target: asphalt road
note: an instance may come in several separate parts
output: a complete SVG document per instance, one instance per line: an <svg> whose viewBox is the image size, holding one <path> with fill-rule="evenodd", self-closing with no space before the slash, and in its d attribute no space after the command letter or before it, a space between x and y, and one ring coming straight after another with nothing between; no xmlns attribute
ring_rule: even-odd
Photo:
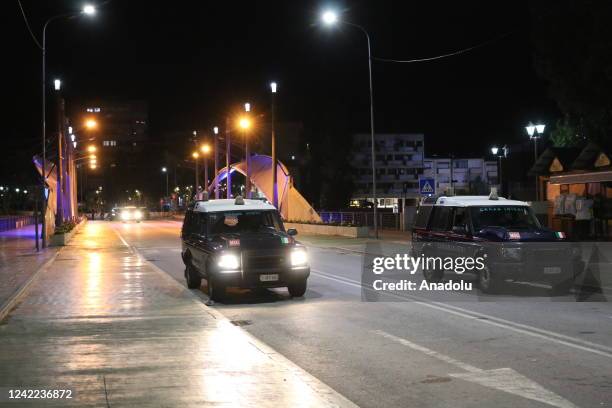
<svg viewBox="0 0 612 408"><path fill-rule="evenodd" d="M364 407L551 407L612 407L612 305L608 302L575 302L573 295L551 299L539 293L537 287L526 297L488 296L475 301L434 302L426 299L413 298L392 302L361 302L360 280L363 257L358 251L309 245L312 273L306 295L299 299L291 299L283 288L256 292L232 290L226 303L212 305L231 320L357 404ZM138 224L114 224L116 231L146 258L180 282L184 283L179 234L180 223L175 221L149 221ZM206 293L202 288L195 293L206 301Z"/></svg>

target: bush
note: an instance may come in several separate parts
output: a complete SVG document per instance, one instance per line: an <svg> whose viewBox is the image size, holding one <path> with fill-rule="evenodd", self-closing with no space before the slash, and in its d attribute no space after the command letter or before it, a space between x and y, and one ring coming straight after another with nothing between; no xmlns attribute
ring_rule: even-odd
<svg viewBox="0 0 612 408"><path fill-rule="evenodd" d="M69 232L76 227L77 223L76 221L67 221L55 228L55 234L64 234Z"/></svg>

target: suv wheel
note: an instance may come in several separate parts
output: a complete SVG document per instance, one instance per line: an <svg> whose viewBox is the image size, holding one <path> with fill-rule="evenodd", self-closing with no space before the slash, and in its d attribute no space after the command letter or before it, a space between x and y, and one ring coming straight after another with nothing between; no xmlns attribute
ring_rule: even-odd
<svg viewBox="0 0 612 408"><path fill-rule="evenodd" d="M186 267L185 272L185 276L187 284L188 289L196 289L200 287L201 285L201 278L193 266L189 263Z"/></svg>
<svg viewBox="0 0 612 408"><path fill-rule="evenodd" d="M209 298L214 301L219 301L224 297L226 289L225 285L219 284L213 276L209 275L207 280L208 292Z"/></svg>
<svg viewBox="0 0 612 408"><path fill-rule="evenodd" d="M498 293L501 289L503 285L503 281L495 277L491 272L488 266L480 271L479 278L479 286L481 291L485 293L493 294L494 293Z"/></svg>
<svg viewBox="0 0 612 408"><path fill-rule="evenodd" d="M305 280L297 282L288 285L288 290L291 296L294 297L301 297L304 295L307 288L307 282L308 281Z"/></svg>

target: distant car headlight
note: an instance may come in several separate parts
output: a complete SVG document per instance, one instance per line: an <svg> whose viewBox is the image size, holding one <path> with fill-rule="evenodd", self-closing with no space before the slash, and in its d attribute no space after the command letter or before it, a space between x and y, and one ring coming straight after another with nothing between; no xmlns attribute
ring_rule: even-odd
<svg viewBox="0 0 612 408"><path fill-rule="evenodd" d="M124 220L129 220L131 217L131 213L128 211L123 211L121 214L121 219Z"/></svg>
<svg viewBox="0 0 612 408"><path fill-rule="evenodd" d="M140 210L136 210L135 212L134 210L134 218L137 219L142 219L143 214L142 213Z"/></svg>
<svg viewBox="0 0 612 408"><path fill-rule="evenodd" d="M308 264L308 259L307 252L302 249L298 249L291 252L291 266L295 267L298 266L304 266Z"/></svg>
<svg viewBox="0 0 612 408"><path fill-rule="evenodd" d="M501 249L501 253L502 257L509 259L516 260L521 260L522 256L522 248L514 247L502 247Z"/></svg>
<svg viewBox="0 0 612 408"><path fill-rule="evenodd" d="M230 270L235 270L239 269L240 265L240 261L238 257L234 254L224 254L219 257L217 265L223 271Z"/></svg>

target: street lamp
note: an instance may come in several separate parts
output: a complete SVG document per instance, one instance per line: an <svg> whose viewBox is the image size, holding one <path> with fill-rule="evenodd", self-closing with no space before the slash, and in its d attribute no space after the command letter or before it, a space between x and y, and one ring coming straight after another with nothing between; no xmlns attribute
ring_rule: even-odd
<svg viewBox="0 0 612 408"><path fill-rule="evenodd" d="M199 153L195 150L192 154L195 164L195 188L196 200L198 199L199 189L199 172L198 165L199 159Z"/></svg>
<svg viewBox="0 0 612 408"><path fill-rule="evenodd" d="M209 155L211 151L211 147L207 144L203 144L201 147L201 151L204 157L204 178L205 176L204 189L207 193L208 191L208 155Z"/></svg>
<svg viewBox="0 0 612 408"><path fill-rule="evenodd" d="M372 62L371 43L370 36L366 29L359 25L339 19L337 13L332 10L327 10L321 16L322 20L325 25L330 26L340 23L353 27L361 31L365 36L367 41L368 61L369 82L370 104L370 121L371 143L372 186L372 192L374 204L373 206L374 230L375 238L378 239L377 204L376 170L375 159L375 135L374 112L374 99L373 92L372 69Z"/></svg>
<svg viewBox="0 0 612 408"><path fill-rule="evenodd" d="M246 176L246 180L245 184L246 190L246 198L251 198L251 191L250 168L250 158L249 141L247 131L251 126L251 121L247 116L243 116L239 122L239 126L243 129L244 133L245 145L245 156ZM247 102L244 105L245 112L249 113L251 110L251 104Z"/></svg>
<svg viewBox="0 0 612 408"><path fill-rule="evenodd" d="M219 128L216 126L213 127L214 141L214 170L215 186L214 184L215 199L219 199L218 178L217 176L218 172L218 164L219 166L218 159L218 138Z"/></svg>
<svg viewBox="0 0 612 408"><path fill-rule="evenodd" d="M48 25L53 21L64 18L69 19L79 16L80 14L91 15L95 14L95 7L91 5L85 5L81 12L75 12L60 14L47 19L43 26L42 35L42 45L39 45L42 53L41 85L42 95L41 105L42 115L41 119L42 141L42 148L41 177L42 191L46 191L46 182L47 178L46 171L46 85L46 33ZM43 201L42 240L42 248L46 247L46 221L47 202L48 198L43 195Z"/></svg>
<svg viewBox="0 0 612 408"><path fill-rule="evenodd" d="M85 127L89 130L92 130L97 128L97 122L95 119L89 118L91 119L87 119L85 123Z"/></svg>
<svg viewBox="0 0 612 408"><path fill-rule="evenodd" d="M500 193L501 195L503 191L502 168L502 158L506 158L509 150L504 144L504 146L500 148L496 146L491 147L491 153L498 158L498 180L500 189Z"/></svg>
<svg viewBox="0 0 612 408"><path fill-rule="evenodd" d="M277 154L276 150L275 129L275 97L277 90L277 82L270 82L271 94L271 147L272 169L272 198L273 204L278 210L278 200L277 177Z"/></svg>
<svg viewBox="0 0 612 408"><path fill-rule="evenodd" d="M162 173L165 173L166 177L166 196L167 198L169 193L168 182L168 172L166 167L162 167L161 169Z"/></svg>
<svg viewBox="0 0 612 408"><path fill-rule="evenodd" d="M534 140L534 166L537 161L538 157L537 142L538 140L544 132L545 128L545 125L540 123L534 125L531 121L525 128L530 139ZM536 173L535 178L535 200L537 201L539 198L539 187L538 176Z"/></svg>
<svg viewBox="0 0 612 408"><path fill-rule="evenodd" d="M59 91L61 88L61 80L59 79L55 79L54 82L54 90Z"/></svg>

